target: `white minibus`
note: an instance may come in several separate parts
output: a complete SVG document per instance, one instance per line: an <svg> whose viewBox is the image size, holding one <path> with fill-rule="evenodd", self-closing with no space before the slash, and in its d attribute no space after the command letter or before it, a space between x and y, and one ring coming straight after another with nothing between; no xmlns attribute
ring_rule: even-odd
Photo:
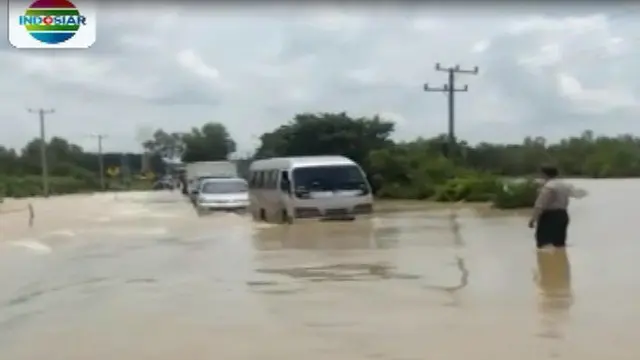
<svg viewBox="0 0 640 360"><path fill-rule="evenodd" d="M361 167L350 159L340 156L307 156L302 157L274 158L254 161L250 167L249 194L250 204L249 208L254 219L269 222L290 223L297 219L337 219L352 220L361 215L371 214L373 210L373 198L371 188Z"/></svg>

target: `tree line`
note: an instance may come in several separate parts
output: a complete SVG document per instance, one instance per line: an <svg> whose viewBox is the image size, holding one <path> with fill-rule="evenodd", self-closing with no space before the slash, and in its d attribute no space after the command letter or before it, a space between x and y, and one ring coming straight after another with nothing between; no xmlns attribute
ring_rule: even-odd
<svg viewBox="0 0 640 360"><path fill-rule="evenodd" d="M555 163L566 176L597 178L640 176L640 138L627 134L612 137L597 136L588 130L581 134L551 143L542 137L528 137L519 143L493 143L485 142L474 145L459 140L451 150L445 135L402 141L391 140L396 124L378 116L366 117L354 117L344 113L299 113L290 121L260 136L260 144L251 158L244 161L246 165L253 159L283 156L326 155L335 154L347 156L363 166L377 195L381 197L419 199L431 198L444 201L473 200L484 201L502 196L509 201L503 191L520 192L530 201L535 192L530 184L505 187L502 179L512 177L526 177L536 174L541 163ZM105 168L114 167L125 168L127 173L136 174L142 171L146 162L150 171L164 173L163 158L180 158L185 162L225 160L236 151L236 144L223 124L211 122L184 132L168 132L158 128L151 138L140 146L149 154L146 158L140 153L104 153ZM66 192L97 189L99 176L98 155L58 137L54 137L46 143L53 191ZM40 189L40 140L34 139L19 151L0 147L0 190L8 196L36 195ZM17 191L22 187L29 187L29 191Z"/></svg>

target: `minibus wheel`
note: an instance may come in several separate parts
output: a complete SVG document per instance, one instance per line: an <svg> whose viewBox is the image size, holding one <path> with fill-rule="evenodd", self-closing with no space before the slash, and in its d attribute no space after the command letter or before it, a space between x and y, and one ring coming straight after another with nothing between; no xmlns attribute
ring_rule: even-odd
<svg viewBox="0 0 640 360"><path fill-rule="evenodd" d="M266 217L266 213L264 209L260 209L259 215L259 219L262 221L266 222L267 221Z"/></svg>
<svg viewBox="0 0 640 360"><path fill-rule="evenodd" d="M287 210L283 209L281 212L281 222L285 224L291 224L293 223L293 219L290 215L289 217Z"/></svg>

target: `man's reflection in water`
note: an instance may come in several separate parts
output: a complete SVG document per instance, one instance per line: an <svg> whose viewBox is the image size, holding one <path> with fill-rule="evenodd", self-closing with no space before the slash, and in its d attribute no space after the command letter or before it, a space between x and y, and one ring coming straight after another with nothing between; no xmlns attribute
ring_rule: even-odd
<svg viewBox="0 0 640 360"><path fill-rule="evenodd" d="M539 301L539 310L541 314L543 328L540 335L544 337L555 338L562 338L562 323L568 320L568 311L573 303L573 299L571 287L571 275L570 264L566 250L563 248L556 248L554 249L546 249L537 251L537 257L538 271L536 279L540 294Z"/></svg>

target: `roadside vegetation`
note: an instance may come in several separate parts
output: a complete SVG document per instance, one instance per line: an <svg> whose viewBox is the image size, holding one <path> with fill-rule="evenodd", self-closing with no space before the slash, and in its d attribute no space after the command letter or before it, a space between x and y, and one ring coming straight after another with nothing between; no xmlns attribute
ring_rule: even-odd
<svg viewBox="0 0 640 360"><path fill-rule="evenodd" d="M319 114L298 114L290 122L262 135L260 145L253 154L240 161L239 171L244 175L253 158L336 154L347 156L361 164L366 172L377 196L386 199L408 199L444 202L492 202L495 207L508 209L531 207L538 189L533 180L541 163L556 163L565 176L591 178L629 177L640 176L640 138L627 134L615 137L596 137L591 131L550 144L543 137L527 137L520 144L484 143L472 145L460 140L453 149L448 149L445 135L428 138L418 138L411 141L395 141L391 139L396 125L377 116L354 118L345 113L323 113ZM218 123L208 123L200 128L171 133L158 129L151 139L141 144L147 155L139 153L108 153L104 155L105 169L115 167L120 169L117 176L107 177L107 188L120 190L150 188L152 181L139 179L138 174L149 172L161 175L165 170L161 158L180 156L185 162L224 160L236 151L236 145L224 126ZM55 136L47 143L51 193L57 194L100 191L98 156ZM0 147L0 196L15 197L35 196L42 193L39 142L36 138L19 151Z"/></svg>

